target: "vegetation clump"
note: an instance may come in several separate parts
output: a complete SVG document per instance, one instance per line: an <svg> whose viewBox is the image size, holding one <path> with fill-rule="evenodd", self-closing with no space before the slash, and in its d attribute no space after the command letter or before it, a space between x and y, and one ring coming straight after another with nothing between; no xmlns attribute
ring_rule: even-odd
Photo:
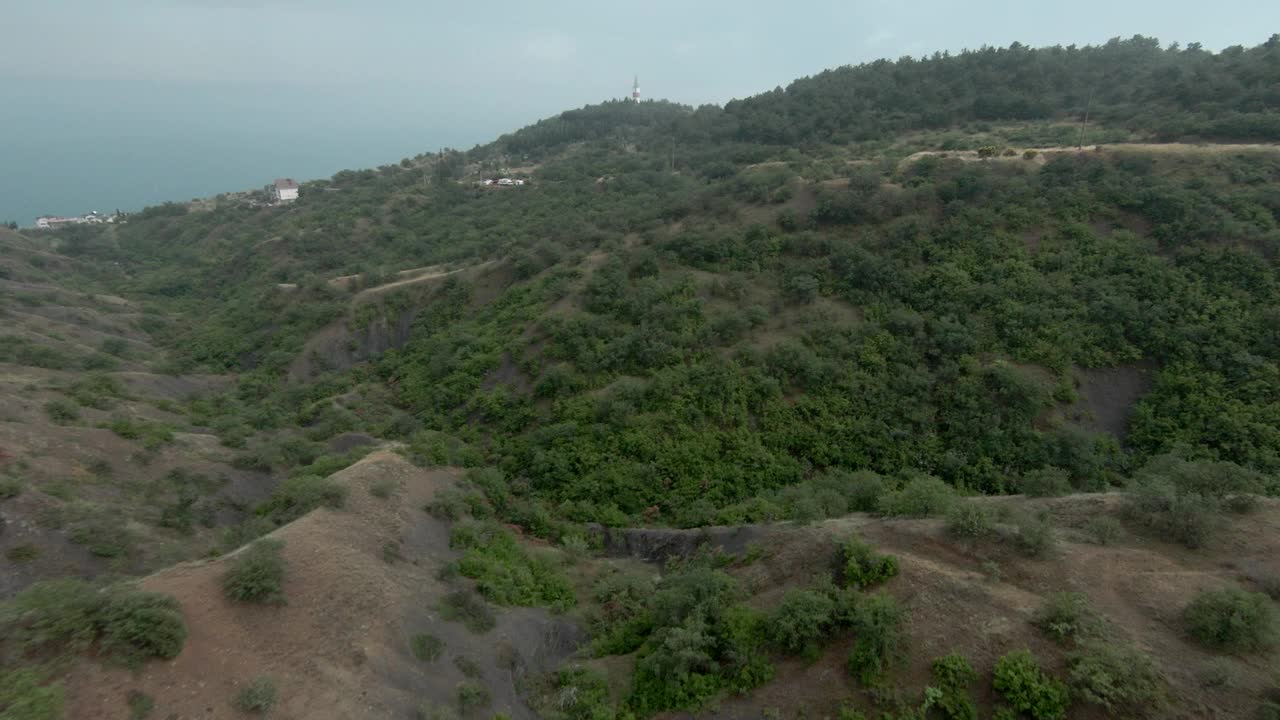
<svg viewBox="0 0 1280 720"><path fill-rule="evenodd" d="M993 675L993 687L1014 712L1028 715L1036 720L1058 720L1065 717L1069 702L1068 688L1065 684L1045 673L1028 650L1019 650L1006 654L997 661Z"/></svg>
<svg viewBox="0 0 1280 720"><path fill-rule="evenodd" d="M842 580L846 586L856 588L868 588L886 581L899 573L898 559L892 555L880 555L858 537L850 537L841 545L842 571Z"/></svg>
<svg viewBox="0 0 1280 720"><path fill-rule="evenodd" d="M283 542L275 539L262 539L254 542L236 556L223 578L223 589L228 598L242 602L282 605L286 602L283 592L286 564L282 555Z"/></svg>
<svg viewBox="0 0 1280 720"><path fill-rule="evenodd" d="M1059 592L1050 594L1034 619L1033 623L1059 644L1078 643L1086 639L1098 636L1104 629L1103 619L1089 606L1087 597L1080 593L1066 592Z"/></svg>
<svg viewBox="0 0 1280 720"><path fill-rule="evenodd" d="M892 597L883 593L877 593L859 601L854 605L849 623L855 638L855 644L848 661L849 670L865 684L872 685L881 679L893 663L900 659L901 652L902 630L905 614Z"/></svg>
<svg viewBox="0 0 1280 720"><path fill-rule="evenodd" d="M986 536L994 530L994 521L989 510L984 506L972 500L964 500L954 504L947 513L946 520L946 528L948 533L954 537L961 538L977 538Z"/></svg>
<svg viewBox="0 0 1280 720"><path fill-rule="evenodd" d="M575 601L571 586L557 564L543 557L533 556L521 547L513 535L496 523L471 521L454 526L450 536L450 547L463 551L463 556L458 563L459 573L476 581L477 590L486 598L501 605L544 606L561 611L570 608Z"/></svg>
<svg viewBox="0 0 1280 720"><path fill-rule="evenodd" d="M970 686L978 679L978 675L965 657L956 651L933 661L931 668L934 686L938 691L931 704L945 720L978 720L977 708L970 691Z"/></svg>
<svg viewBox="0 0 1280 720"><path fill-rule="evenodd" d="M496 619L492 611L483 599L466 590L456 590L450 592L443 598L440 609L442 616L447 620L461 622L473 633L481 634L490 631L496 624Z"/></svg>
<svg viewBox="0 0 1280 720"><path fill-rule="evenodd" d="M1146 654L1126 644L1110 643L1100 640L1086 640L1068 659L1069 684L1074 697L1103 708L1109 715L1121 717L1135 717L1158 716L1165 703L1165 681L1153 660Z"/></svg>
<svg viewBox="0 0 1280 720"><path fill-rule="evenodd" d="M232 703L233 707L240 712L247 713L265 715L274 707L277 697L277 690L274 682L269 676L261 675L254 678L237 693Z"/></svg>
<svg viewBox="0 0 1280 720"><path fill-rule="evenodd" d="M439 658L445 649L445 643L439 638L430 634L415 634L410 639L410 645L411 651L415 658L424 662L433 662Z"/></svg>
<svg viewBox="0 0 1280 720"><path fill-rule="evenodd" d="M1184 622L1191 636L1206 647L1233 652L1255 652L1274 646L1280 628L1277 624L1276 613L1269 598L1264 593L1252 593L1236 588L1203 591L1184 610Z"/></svg>

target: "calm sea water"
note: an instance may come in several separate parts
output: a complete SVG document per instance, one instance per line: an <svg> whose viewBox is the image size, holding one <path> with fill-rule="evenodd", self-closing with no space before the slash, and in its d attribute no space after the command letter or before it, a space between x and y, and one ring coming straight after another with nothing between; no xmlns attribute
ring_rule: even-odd
<svg viewBox="0 0 1280 720"><path fill-rule="evenodd" d="M459 143L413 131L331 131L303 133L267 128L216 132L205 129L187 136L175 130L159 134L114 134L110 135L0 132L0 223L13 220L26 227L39 215L72 215L93 212L129 211L166 201L178 201L261 187L281 176L304 180L328 177L340 170L373 167Z"/></svg>

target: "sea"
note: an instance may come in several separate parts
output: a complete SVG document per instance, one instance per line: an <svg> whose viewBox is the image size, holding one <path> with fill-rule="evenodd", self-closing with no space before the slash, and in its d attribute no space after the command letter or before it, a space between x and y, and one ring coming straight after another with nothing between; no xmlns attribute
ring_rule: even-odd
<svg viewBox="0 0 1280 720"><path fill-rule="evenodd" d="M260 188L283 176L302 181L330 177L339 170L377 167L445 147L468 147L479 140L452 133L446 139L425 130L356 129L311 131L267 127L182 133L180 129L104 135L0 132L0 222L13 221L26 228L40 215L79 215L94 211L104 213L133 211L167 201L184 201L228 192Z"/></svg>

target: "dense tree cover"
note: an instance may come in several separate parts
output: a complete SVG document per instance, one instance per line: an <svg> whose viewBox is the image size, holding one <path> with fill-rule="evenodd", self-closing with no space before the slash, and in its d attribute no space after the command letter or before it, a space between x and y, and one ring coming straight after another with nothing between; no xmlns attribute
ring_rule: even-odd
<svg viewBox="0 0 1280 720"><path fill-rule="evenodd" d="M940 158L845 162L895 132L1015 119L1023 136L1039 138L1050 121L1080 112L1081 94L1097 86L1091 113L1104 126L1164 137L1166 120L1188 124L1171 136L1272 138L1220 131L1226 118L1271 122L1277 43L1214 54L1137 38L1095 48L1003 49L840 69L722 108L612 102L563 114L465 153L448 152L308 184L292 206L264 209L222 202L210 210L163 207L133 216L127 224L58 236L67 252L121 265L120 291L152 303L146 328L176 350L178 367L242 371L238 390L200 409L228 443L244 444L245 432L302 423L311 442L354 428L406 439L422 428L504 468L522 518L546 528L548 515L617 524L647 520L689 525L832 513L814 503L819 492L842 508L882 506L814 483L856 471L876 492L947 484L985 492L1017 491L1054 477L1056 491L1103 488L1158 455L1238 465L1267 475L1280 471L1280 316L1276 311L1280 161L1269 151L1181 155L1127 152L992 155L982 163ZM329 324L364 329L380 317L412 319L409 342L367 367L305 386L280 379L311 333ZM1075 368L1150 368L1154 384L1132 412L1126 440L1066 418L1076 397ZM447 280L351 307L352 293L391 278L392 271L440 263L470 268ZM359 382L383 382L402 414L341 415L327 399ZM531 185L509 190L482 189L475 178L533 161ZM789 499L780 489L804 482L815 496Z"/></svg>
<svg viewBox="0 0 1280 720"><path fill-rule="evenodd" d="M1104 124L1150 133L1162 139L1189 137L1273 140L1280 138L1280 96L1275 82L1280 72L1280 36L1273 35L1264 45L1248 49L1236 46L1214 54L1197 45L1161 47L1155 38L1114 39L1101 46L1032 48L1016 43L1007 48L986 47L953 55L944 52L918 59L907 56L895 62L885 60L831 70L759 96L728 104L724 110L734 137L741 140L780 144L873 140L910 130L947 127L968 121L1078 119L1088 109L1091 118Z"/></svg>

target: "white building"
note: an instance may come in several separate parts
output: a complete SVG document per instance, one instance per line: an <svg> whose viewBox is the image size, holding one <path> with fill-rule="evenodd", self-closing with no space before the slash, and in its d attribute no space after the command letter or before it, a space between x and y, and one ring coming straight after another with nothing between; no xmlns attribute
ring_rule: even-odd
<svg viewBox="0 0 1280 720"><path fill-rule="evenodd" d="M297 200L299 195L298 183L295 180L288 178L275 179L273 190L273 194L276 201L282 203Z"/></svg>

